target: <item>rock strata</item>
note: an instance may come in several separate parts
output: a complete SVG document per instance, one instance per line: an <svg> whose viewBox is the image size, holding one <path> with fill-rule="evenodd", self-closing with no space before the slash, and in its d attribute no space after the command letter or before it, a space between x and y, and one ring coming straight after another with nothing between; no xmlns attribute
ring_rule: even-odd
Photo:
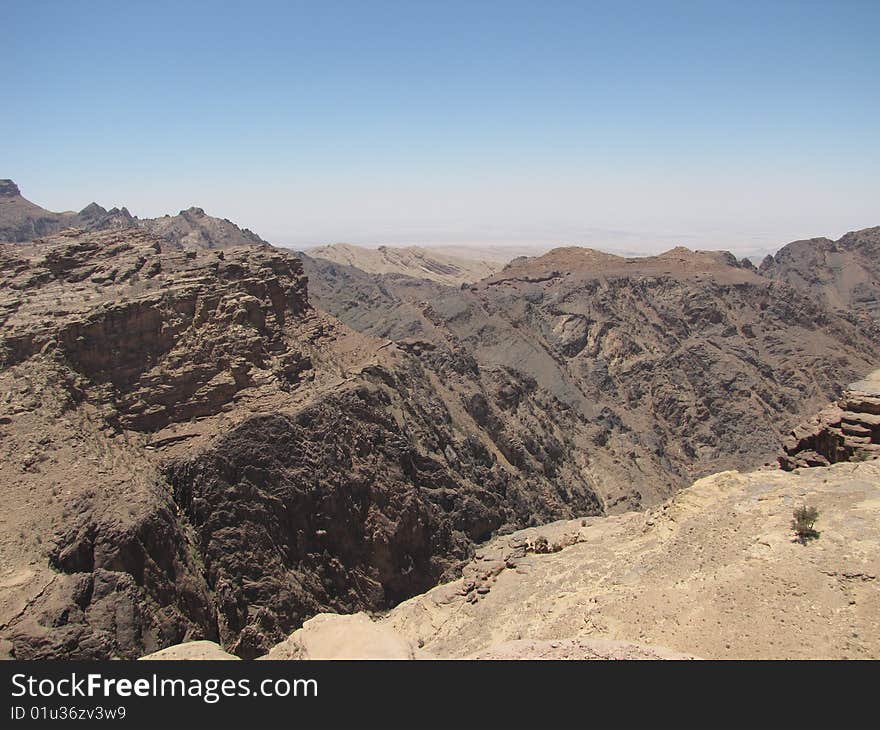
<svg viewBox="0 0 880 730"><path fill-rule="evenodd" d="M779 457L780 466L787 470L803 467L827 466L842 461L863 461L880 457L880 371L876 371L868 377L849 386L837 402L823 409L814 417L797 426L783 442L783 452Z"/></svg>

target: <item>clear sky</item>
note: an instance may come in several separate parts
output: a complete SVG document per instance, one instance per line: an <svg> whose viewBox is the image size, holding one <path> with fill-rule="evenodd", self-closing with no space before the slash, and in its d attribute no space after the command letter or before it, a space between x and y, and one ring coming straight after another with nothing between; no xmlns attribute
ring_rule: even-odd
<svg viewBox="0 0 880 730"><path fill-rule="evenodd" d="M78 209L93 200L149 217L195 205L253 229L274 243L299 247L335 241L359 243L521 243L602 245L608 248L651 250L679 243L693 247L726 247L746 253L805 236L830 235L880 222L880 0L692 2L369 2L56 2L0 0L0 45L3 49L0 126L0 176L16 179L26 197L53 210Z"/></svg>

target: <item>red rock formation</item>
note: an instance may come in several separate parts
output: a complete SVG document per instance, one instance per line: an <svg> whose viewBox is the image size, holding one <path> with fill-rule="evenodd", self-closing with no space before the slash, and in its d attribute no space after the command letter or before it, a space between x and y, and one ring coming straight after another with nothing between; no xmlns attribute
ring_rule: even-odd
<svg viewBox="0 0 880 730"><path fill-rule="evenodd" d="M780 466L787 470L803 467L825 466L842 461L861 461L880 457L880 371L876 371L871 377L853 384L847 389L840 400L824 409L816 416L796 427L783 443L783 452L779 457Z"/></svg>

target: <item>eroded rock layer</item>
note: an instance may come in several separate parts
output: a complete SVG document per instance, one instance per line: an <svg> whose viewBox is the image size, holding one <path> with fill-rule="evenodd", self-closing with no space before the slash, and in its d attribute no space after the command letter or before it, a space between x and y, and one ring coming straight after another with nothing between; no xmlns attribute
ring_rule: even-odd
<svg viewBox="0 0 880 730"><path fill-rule="evenodd" d="M788 470L803 467L825 466L842 461L863 461L880 457L880 371L875 371L872 375L851 385L837 402L821 410L817 415L797 426L783 442L783 452L778 459L782 468Z"/></svg>

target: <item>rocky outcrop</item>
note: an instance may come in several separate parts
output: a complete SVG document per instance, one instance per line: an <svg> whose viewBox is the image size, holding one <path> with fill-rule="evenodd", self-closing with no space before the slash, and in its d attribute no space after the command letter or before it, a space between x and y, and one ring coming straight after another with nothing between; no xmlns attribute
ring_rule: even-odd
<svg viewBox="0 0 880 730"><path fill-rule="evenodd" d="M783 442L783 452L778 458L781 468L788 470L804 467L826 466L843 461L863 461L880 457L880 371L875 371L872 375L849 386L840 400L822 410L814 417L797 426Z"/></svg>
<svg viewBox="0 0 880 730"><path fill-rule="evenodd" d="M167 242L167 246L184 250L205 249L220 249L240 246L267 245L265 241L252 231L246 228L242 229L227 219L221 219L207 215L202 208L192 207L173 216L167 215L159 218L138 220L138 224Z"/></svg>
<svg viewBox="0 0 880 730"><path fill-rule="evenodd" d="M381 619L384 624L437 658L522 658L531 656L588 658L575 652L580 642L607 641L666 647L673 652L712 659L760 659L877 658L880 654L877 608L880 604L880 462L842 464L790 473L773 468L746 474L726 472L705 478L646 512L556 523L497 538L484 548L487 553L508 553L516 543L569 544L556 551L523 554L515 569L505 569L489 580L489 589L476 601L467 600L464 577L403 603ZM805 504L817 507L819 538L804 546L791 530L792 510ZM486 562L475 556L474 568Z"/></svg>
<svg viewBox="0 0 880 730"><path fill-rule="evenodd" d="M364 614L338 615L330 614L320 614L307 621L286 640L275 645L268 653L259 658L269 660L333 660L344 659L399 660L415 659L419 653L417 646L384 624L372 620ZM428 658L422 655L417 658Z"/></svg>
<svg viewBox="0 0 880 730"><path fill-rule="evenodd" d="M139 219L123 207L108 210L93 201L79 212L58 213L47 210L23 198L17 185L11 180L0 180L0 242L25 243L72 228L95 231L142 228L159 237L164 247L177 250L220 249L240 246L267 245L265 241L250 230L240 228L229 220L208 216L202 208L192 207L173 216L167 215L153 219Z"/></svg>
<svg viewBox="0 0 880 730"><path fill-rule="evenodd" d="M17 185L11 179L0 179L0 197L4 197L8 198L15 197L20 197L20 191Z"/></svg>
<svg viewBox="0 0 880 730"><path fill-rule="evenodd" d="M197 660L218 661L239 660L236 656L224 651L217 643L205 640L199 640L170 646L157 652L139 657L139 659L147 661L188 661Z"/></svg>

